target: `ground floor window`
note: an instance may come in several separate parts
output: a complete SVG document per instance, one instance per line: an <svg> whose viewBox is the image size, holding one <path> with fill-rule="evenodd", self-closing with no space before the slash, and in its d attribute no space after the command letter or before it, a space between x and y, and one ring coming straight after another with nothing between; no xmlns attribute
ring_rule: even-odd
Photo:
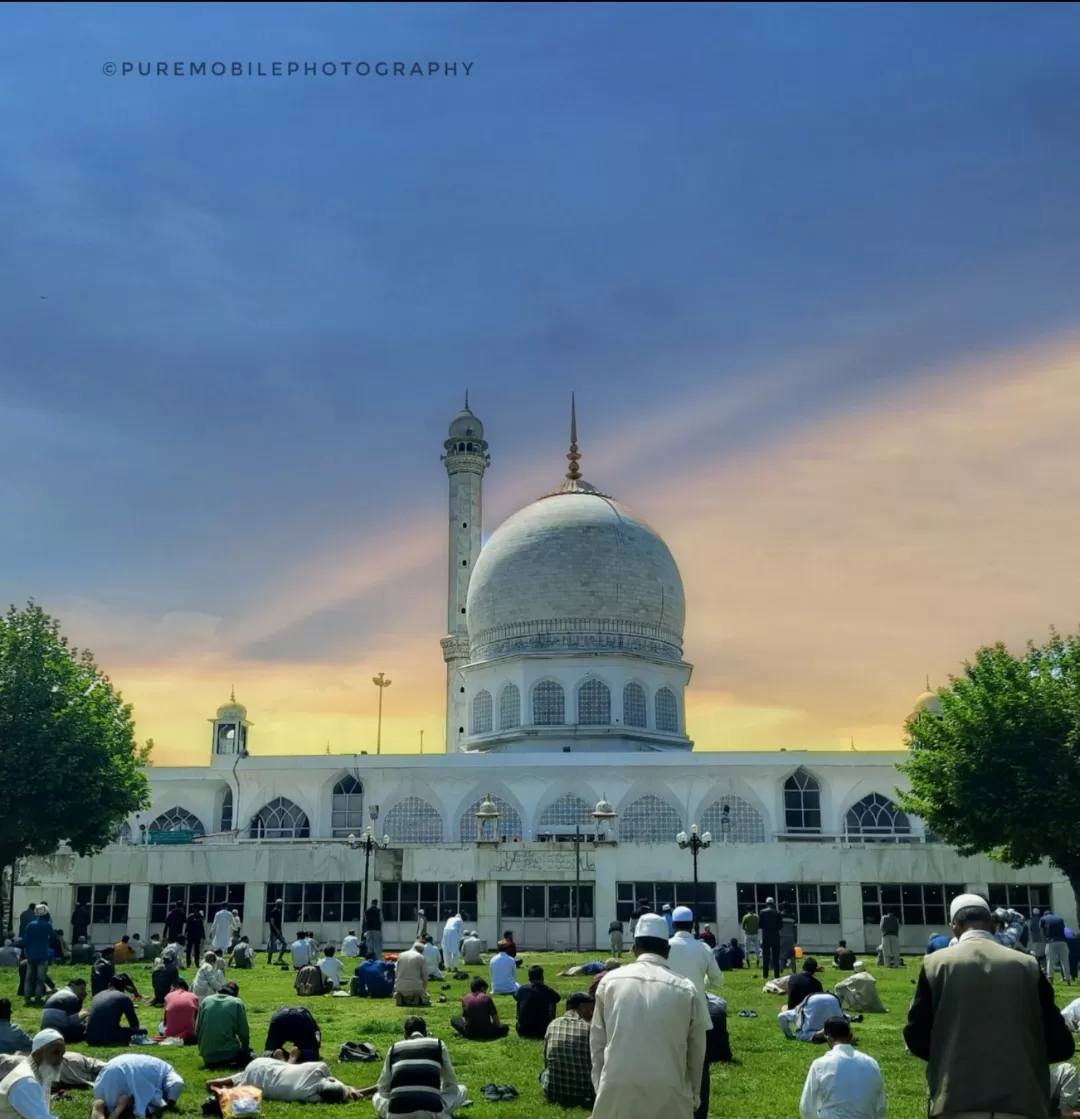
<svg viewBox="0 0 1080 1119"><path fill-rule="evenodd" d="M1032 908L1037 908L1043 913L1049 912L1051 907L1051 889L1049 885L989 885L988 890L988 900L993 908L1013 908L1029 919Z"/></svg>
<svg viewBox="0 0 1080 1119"><path fill-rule="evenodd" d="M500 919L575 919L578 915L575 903L575 884L505 884L500 887ZM580 888L580 916L584 919L592 919L594 914L593 883L581 883Z"/></svg>
<svg viewBox="0 0 1080 1119"><path fill-rule="evenodd" d="M696 919L701 923L715 923L717 919L716 886L715 882L698 882L696 898L694 883L648 882L619 882L617 886L617 918L626 922L641 899L651 906L654 912L660 913L664 904L670 904L674 908L679 905L685 905L694 910Z"/></svg>
<svg viewBox="0 0 1080 1119"><path fill-rule="evenodd" d="M769 897L773 898L781 909L790 907L794 911L798 925L838 925L840 921L840 911L837 884L779 883L737 883L737 903L739 920L748 912L759 912Z"/></svg>
<svg viewBox="0 0 1080 1119"><path fill-rule="evenodd" d="M361 920L363 908L362 899L362 883L358 882L343 883L269 883L266 888L266 912L268 917L271 908L277 900L283 901L283 923L300 925Z"/></svg>
<svg viewBox="0 0 1080 1119"><path fill-rule="evenodd" d="M80 885L75 887L75 903L89 905L91 912L91 920L93 924L126 924L128 916L130 885Z"/></svg>
<svg viewBox="0 0 1080 1119"><path fill-rule="evenodd" d="M942 926L947 923L948 907L952 899L965 892L964 886L957 884L863 884L862 885L863 924L877 926L885 912L896 915L902 924L933 926Z"/></svg>
<svg viewBox="0 0 1080 1119"><path fill-rule="evenodd" d="M412 923L418 921L418 911L422 908L428 921L445 921L459 912L466 924L475 924L477 920L477 887L475 882L455 883L425 882L388 882L379 884L384 922ZM378 896L373 890L372 896Z"/></svg>
<svg viewBox="0 0 1080 1119"><path fill-rule="evenodd" d="M178 901L187 913L194 909L201 909L209 920L223 904L230 910L236 909L242 920L244 913L245 884L197 885L180 884L176 885L155 885L151 887L151 925L163 924L168 912Z"/></svg>

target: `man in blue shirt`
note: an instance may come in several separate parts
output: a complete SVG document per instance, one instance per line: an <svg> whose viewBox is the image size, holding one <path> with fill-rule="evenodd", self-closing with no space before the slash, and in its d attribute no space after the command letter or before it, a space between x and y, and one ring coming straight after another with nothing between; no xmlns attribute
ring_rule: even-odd
<svg viewBox="0 0 1080 1119"><path fill-rule="evenodd" d="M355 974L354 993L373 998L387 998L392 997L395 977L393 965L377 959L374 953L369 953L364 963L360 965Z"/></svg>
<svg viewBox="0 0 1080 1119"><path fill-rule="evenodd" d="M35 918L27 924L23 939L22 947L27 964L24 989L25 1004L29 1006L34 999L43 1003L48 966L51 956L50 940L54 934L48 910L44 905L39 905L35 911Z"/></svg>
<svg viewBox="0 0 1080 1119"><path fill-rule="evenodd" d="M929 940L926 951L926 956L934 952L949 947L951 942L951 938L943 934L934 936Z"/></svg>
<svg viewBox="0 0 1080 1119"><path fill-rule="evenodd" d="M1071 975L1069 963L1069 954L1064 919L1049 911L1041 916L1040 923L1046 942L1046 970L1049 981L1053 983L1056 971L1060 969L1063 978L1067 984L1071 984Z"/></svg>

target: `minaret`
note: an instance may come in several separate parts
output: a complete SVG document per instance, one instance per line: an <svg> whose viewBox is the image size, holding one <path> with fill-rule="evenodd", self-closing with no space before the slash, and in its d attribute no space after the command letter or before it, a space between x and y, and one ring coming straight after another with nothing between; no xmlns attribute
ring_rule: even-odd
<svg viewBox="0 0 1080 1119"><path fill-rule="evenodd" d="M490 460L482 424L470 410L466 391L464 408L451 422L442 458L449 477L448 599L447 634L441 642L447 669L447 692L445 749L448 753L458 751L466 729L467 707L460 670L468 663L469 646L466 616L466 603L469 581L481 547L482 479Z"/></svg>

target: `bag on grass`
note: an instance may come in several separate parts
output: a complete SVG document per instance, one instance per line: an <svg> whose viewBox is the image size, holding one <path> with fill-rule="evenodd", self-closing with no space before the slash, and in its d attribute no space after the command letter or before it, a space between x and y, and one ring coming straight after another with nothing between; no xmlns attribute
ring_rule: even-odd
<svg viewBox="0 0 1080 1119"><path fill-rule="evenodd" d="M252 1086L244 1085L237 1087L222 1089L218 1092L223 1119L237 1119L259 1115L261 1109L262 1091Z"/></svg>
<svg viewBox="0 0 1080 1119"><path fill-rule="evenodd" d="M339 1053L339 1061L344 1063L357 1062L372 1062L380 1059L380 1055L373 1044L366 1042L359 1042L347 1041L341 1045Z"/></svg>

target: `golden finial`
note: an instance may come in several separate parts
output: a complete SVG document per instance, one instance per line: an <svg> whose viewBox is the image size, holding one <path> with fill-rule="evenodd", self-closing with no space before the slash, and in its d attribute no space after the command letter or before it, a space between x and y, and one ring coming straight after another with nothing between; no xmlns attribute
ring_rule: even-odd
<svg viewBox="0 0 1080 1119"><path fill-rule="evenodd" d="M230 702L235 704L236 700L235 699L235 689L233 684L230 693Z"/></svg>
<svg viewBox="0 0 1080 1119"><path fill-rule="evenodd" d="M931 691L931 687L929 677L927 673L926 680L926 691L929 692Z"/></svg>
<svg viewBox="0 0 1080 1119"><path fill-rule="evenodd" d="M567 458L571 464L566 476L567 480L574 481L580 480L582 476L578 466L580 458L577 441L575 396L572 392L570 448Z"/></svg>

